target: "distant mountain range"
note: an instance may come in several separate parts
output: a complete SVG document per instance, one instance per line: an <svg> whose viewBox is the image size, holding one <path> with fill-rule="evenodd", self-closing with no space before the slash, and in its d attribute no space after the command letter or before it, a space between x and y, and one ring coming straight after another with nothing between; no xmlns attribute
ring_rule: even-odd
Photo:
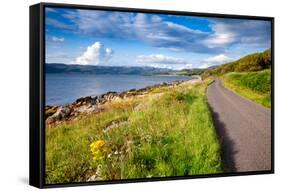
<svg viewBox="0 0 281 191"><path fill-rule="evenodd" d="M150 75L160 73L171 72L175 72L175 70L167 69L163 68L145 67L134 67L114 66L108 66L78 65L71 65L61 64L51 63L47 63L45 66L45 72L48 73L73 73L94 74L121 74L142 75Z"/></svg>

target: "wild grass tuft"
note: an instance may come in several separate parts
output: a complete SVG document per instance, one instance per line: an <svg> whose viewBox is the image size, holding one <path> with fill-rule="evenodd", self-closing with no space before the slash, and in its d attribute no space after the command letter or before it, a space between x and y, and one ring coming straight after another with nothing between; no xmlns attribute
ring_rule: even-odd
<svg viewBox="0 0 281 191"><path fill-rule="evenodd" d="M202 84L193 87L185 86L167 89L168 88L157 89L157 95L152 91L149 96L139 99L124 100L117 102L108 103L108 106L112 108L95 115L81 117L75 121L62 123L57 125L47 125L46 130L46 183L55 183L78 182L85 181L90 177L95 174L103 180L158 177L169 176L185 176L197 174L219 173L223 171L222 166L222 160L220 154L220 146L207 103L205 92L206 84ZM108 146L107 157L100 157L99 160L95 160L89 145L101 141ZM104 130L115 121L116 126L104 132ZM101 152L94 150L94 154Z"/></svg>

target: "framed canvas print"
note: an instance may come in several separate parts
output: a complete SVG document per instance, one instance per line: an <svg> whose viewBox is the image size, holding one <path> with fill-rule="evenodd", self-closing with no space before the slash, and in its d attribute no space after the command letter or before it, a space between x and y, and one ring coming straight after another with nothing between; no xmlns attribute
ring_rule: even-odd
<svg viewBox="0 0 281 191"><path fill-rule="evenodd" d="M274 19L270 17L233 15L156 10L60 4L41 3L30 6L30 185L42 188L50 187L167 180L245 175L274 173Z"/></svg>

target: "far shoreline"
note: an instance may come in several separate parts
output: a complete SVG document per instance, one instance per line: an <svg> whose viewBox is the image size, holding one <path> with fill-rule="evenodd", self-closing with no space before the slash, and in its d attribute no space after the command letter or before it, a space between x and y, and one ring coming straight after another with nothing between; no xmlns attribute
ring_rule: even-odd
<svg viewBox="0 0 281 191"><path fill-rule="evenodd" d="M104 110L103 105L108 102L115 100L123 100L131 98L135 98L144 96L148 94L152 91L158 88L171 87L171 88L176 87L182 85L191 85L203 82L202 81L200 76L194 76L187 80L179 80L169 83L164 82L160 84L156 84L151 86L147 86L143 88L137 89L131 89L126 91L118 92L110 91L100 95L96 96L91 96L81 97L77 99L73 102L68 104L55 106L47 105L45 107L45 115L46 123L49 124L54 123L65 120L70 120L76 117L81 114L98 113Z"/></svg>
<svg viewBox="0 0 281 191"><path fill-rule="evenodd" d="M163 77L168 76L175 77L177 76L182 77L186 77L186 79L182 80L176 80L172 82L166 82L158 83L150 85L147 85L143 87L138 88L134 88L126 89L122 91L105 91L104 93L88 95L78 97L72 101L61 104L45 104L45 107L64 107L68 105L70 105L74 103L79 99L86 97L97 97L102 96L110 92L115 92L119 94L126 93L133 90L138 91L144 89L156 87L167 86L188 81L195 79L200 79L201 81L201 76L197 75L189 75L191 76L186 75L182 75L160 74L152 74L150 75L141 75L144 76L156 76Z"/></svg>

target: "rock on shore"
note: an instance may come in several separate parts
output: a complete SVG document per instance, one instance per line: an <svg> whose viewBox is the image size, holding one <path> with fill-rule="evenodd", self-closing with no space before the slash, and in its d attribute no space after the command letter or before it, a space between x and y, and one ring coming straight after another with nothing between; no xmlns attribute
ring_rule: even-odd
<svg viewBox="0 0 281 191"><path fill-rule="evenodd" d="M149 90L159 87L176 86L180 85L180 84L188 82L189 81L175 81L177 82L169 83L164 83L146 87L145 88L137 89L132 89L128 91L122 92L120 93L111 91L101 95L97 96L93 96L81 97L71 104L64 106L47 106L45 107L45 111L46 123L48 124L57 123L57 122L70 120L74 118L80 114L97 113L102 111L106 109L106 108L103 104L109 101L117 99L125 99L134 96L142 95L147 94ZM188 80L191 81L193 80Z"/></svg>

